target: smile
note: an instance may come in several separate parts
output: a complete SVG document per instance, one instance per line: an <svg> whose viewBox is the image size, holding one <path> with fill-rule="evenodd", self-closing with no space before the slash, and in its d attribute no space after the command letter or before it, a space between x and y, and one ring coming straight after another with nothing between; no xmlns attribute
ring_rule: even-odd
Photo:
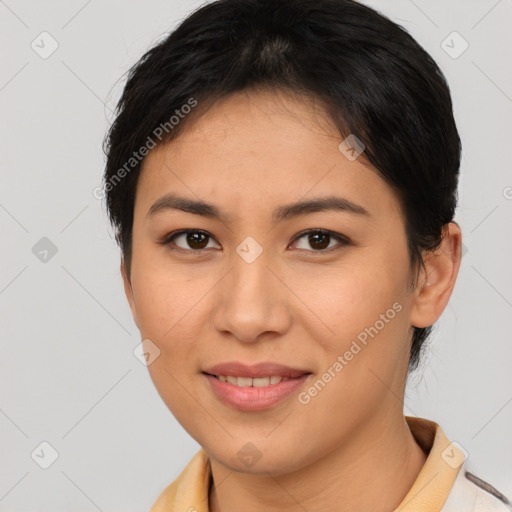
<svg viewBox="0 0 512 512"><path fill-rule="evenodd" d="M227 382L227 383L241 387L266 387L272 385L279 384L280 382L289 380L289 378L280 376L279 375L267 377L259 377L255 378L245 377L228 376L222 375L213 375L218 379L223 382Z"/></svg>
<svg viewBox="0 0 512 512"><path fill-rule="evenodd" d="M313 374L309 373L302 373L297 376L270 375L254 377L227 375L221 374L217 375L202 372L202 377L207 380L208 387L213 396L223 404L240 411L261 411L275 407L279 404L285 404L286 400L297 394Z"/></svg>

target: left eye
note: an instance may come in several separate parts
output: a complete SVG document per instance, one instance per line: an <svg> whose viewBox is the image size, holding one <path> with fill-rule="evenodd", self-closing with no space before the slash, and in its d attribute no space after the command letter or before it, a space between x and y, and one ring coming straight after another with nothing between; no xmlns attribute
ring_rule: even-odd
<svg viewBox="0 0 512 512"><path fill-rule="evenodd" d="M344 236L325 230L310 230L301 234L295 239L293 243L304 239L304 243L297 245L302 245L302 247L296 247L300 249L310 250L307 245L315 250L311 252L325 252L333 250L349 244L349 240ZM337 241L338 245L334 244L334 246L330 245L332 241Z"/></svg>

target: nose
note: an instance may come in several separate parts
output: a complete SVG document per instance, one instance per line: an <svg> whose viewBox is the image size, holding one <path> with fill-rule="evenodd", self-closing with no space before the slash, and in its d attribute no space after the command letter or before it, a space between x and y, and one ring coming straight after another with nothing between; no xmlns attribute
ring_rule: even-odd
<svg viewBox="0 0 512 512"><path fill-rule="evenodd" d="M287 289L280 280L276 278L276 269L270 269L268 260L261 255L256 261L248 263L236 255L231 271L221 282L217 290L217 306L214 316L214 326L216 330L224 335L230 334L240 341L246 343L252 343L267 337L276 337L283 334L290 328L291 322L290 310L287 301Z"/></svg>

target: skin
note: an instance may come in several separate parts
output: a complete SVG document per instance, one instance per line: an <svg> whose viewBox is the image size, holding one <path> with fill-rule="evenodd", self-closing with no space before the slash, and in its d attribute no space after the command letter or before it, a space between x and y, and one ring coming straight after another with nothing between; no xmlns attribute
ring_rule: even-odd
<svg viewBox="0 0 512 512"><path fill-rule="evenodd" d="M400 505L427 458L410 433L402 411L412 328L432 325L443 312L454 286L461 259L461 233L457 223L446 224L443 242L437 252L425 254L425 269L420 272L414 288L401 206L395 193L361 157L351 162L337 147L343 139L318 104L275 91L244 91L223 99L187 127L178 138L151 151L145 159L136 194L130 275L122 262L121 267L127 298L143 340L149 337L161 353L148 368L156 388L173 415L210 456L214 485L209 498L211 512L326 510L358 510L389 511ZM200 372L215 363L237 360L247 363L272 361L313 372L300 391L307 390L350 346L353 340L398 301L403 308L306 406L298 401L296 393L267 411L239 411L218 400ZM369 217L339 210L309 213L276 223L270 217L274 208L297 201L336 194L367 209ZM147 216L152 204L168 192L213 204L230 216L223 220L171 209ZM159 243L169 234L180 229L201 229L212 235L198 252L182 235L166 246ZM317 241L309 244L307 235L295 241L299 231L323 228L349 238L348 246L327 237L329 252ZM253 263L247 263L235 250L248 235L254 238L264 251ZM250 441L261 452L261 459L249 468L236 455Z"/></svg>

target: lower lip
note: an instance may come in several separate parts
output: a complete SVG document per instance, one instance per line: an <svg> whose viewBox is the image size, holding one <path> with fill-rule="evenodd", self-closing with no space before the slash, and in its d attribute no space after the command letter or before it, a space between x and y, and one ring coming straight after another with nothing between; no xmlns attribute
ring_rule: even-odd
<svg viewBox="0 0 512 512"><path fill-rule="evenodd" d="M213 391L219 399L231 406L243 411L255 411L267 409L282 401L299 388L311 374L305 374L300 377L291 379L275 384L263 387L244 387L233 385L227 382L223 382L209 374L203 374L209 382Z"/></svg>

